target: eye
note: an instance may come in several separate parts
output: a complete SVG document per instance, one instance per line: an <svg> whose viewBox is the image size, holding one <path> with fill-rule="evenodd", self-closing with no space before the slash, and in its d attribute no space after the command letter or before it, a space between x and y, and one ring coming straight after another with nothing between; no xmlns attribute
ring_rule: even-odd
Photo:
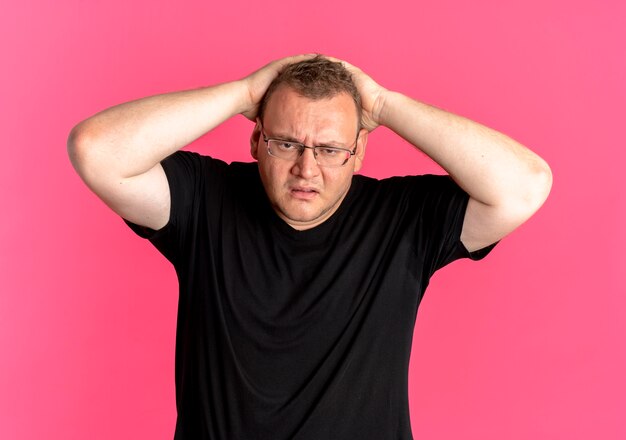
<svg viewBox="0 0 626 440"><path fill-rule="evenodd" d="M332 157L337 156L341 154L343 150L335 148L329 147L317 147L318 154L327 157Z"/></svg>
<svg viewBox="0 0 626 440"><path fill-rule="evenodd" d="M289 151L298 149L298 144L286 141L276 140L275 142L278 148L284 151Z"/></svg>

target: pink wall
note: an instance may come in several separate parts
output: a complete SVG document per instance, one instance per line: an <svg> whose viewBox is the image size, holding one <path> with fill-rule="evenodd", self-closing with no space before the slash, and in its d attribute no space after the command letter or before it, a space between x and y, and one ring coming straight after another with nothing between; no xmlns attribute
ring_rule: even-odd
<svg viewBox="0 0 626 440"><path fill-rule="evenodd" d="M73 124L105 107L149 94L199 86L240 77L271 59L293 53L316 51L342 57L363 68L383 85L475 119L518 138L549 161L554 173L554 189L544 209L480 263L459 262L436 275L419 312L411 367L410 394L413 429L416 439L626 439L626 307L625 290L626 203L621 173L626 159L623 125L626 96L624 1L529 0L516 6L494 1L384 2L385 7L354 1L321 0L307 5L297 2L120 1L97 2L32 0L4 5L0 20L0 126L3 140L0 180L0 439L171 439L174 421L173 347L177 295L174 271L148 244L137 238L82 185L65 156L65 139ZM423 156L382 128L371 136L364 173L374 177L436 170ZM248 158L246 146L251 124L240 116L197 143L196 149L230 160Z"/></svg>

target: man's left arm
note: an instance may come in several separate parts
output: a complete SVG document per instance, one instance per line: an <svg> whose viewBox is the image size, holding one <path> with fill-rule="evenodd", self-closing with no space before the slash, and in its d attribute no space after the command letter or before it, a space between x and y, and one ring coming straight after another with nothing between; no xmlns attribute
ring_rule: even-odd
<svg viewBox="0 0 626 440"><path fill-rule="evenodd" d="M362 96L363 116L363 126L370 131L380 125L386 126L422 151L447 171L455 181L470 196L464 220L461 241L471 253L498 241L518 227L536 212L546 200L552 184L551 170L545 161L527 148L503 134L467 119L414 100L396 92L390 91L381 87L359 69L344 62L352 74Z"/></svg>

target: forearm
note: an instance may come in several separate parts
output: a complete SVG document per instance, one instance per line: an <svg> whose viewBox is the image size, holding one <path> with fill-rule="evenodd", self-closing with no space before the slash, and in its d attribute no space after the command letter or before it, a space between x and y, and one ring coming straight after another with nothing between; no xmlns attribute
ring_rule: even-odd
<svg viewBox="0 0 626 440"><path fill-rule="evenodd" d="M418 148L444 168L459 185L474 199L488 206L508 206L512 211L525 204L541 204L547 195L546 190L546 179L550 179L550 170L541 158L514 140L494 130L467 119L419 102L395 92L387 92L380 114L380 122Z"/></svg>
<svg viewBox="0 0 626 440"><path fill-rule="evenodd" d="M121 178L127 178L142 174L152 168L163 159L201 136L231 117L245 110L249 96L246 87L241 80L205 88L154 96L126 103L107 109L80 123L73 129L68 141L68 146L72 160L78 169L86 166L98 169L97 172L112 173Z"/></svg>

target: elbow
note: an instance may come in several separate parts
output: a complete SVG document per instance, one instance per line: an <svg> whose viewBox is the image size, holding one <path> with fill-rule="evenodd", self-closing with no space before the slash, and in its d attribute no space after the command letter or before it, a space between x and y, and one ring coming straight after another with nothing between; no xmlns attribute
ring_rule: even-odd
<svg viewBox="0 0 626 440"><path fill-rule="evenodd" d="M542 159L538 157L524 171L517 174L517 178L511 182L507 191L502 193L499 205L505 215L512 224L519 225L523 223L536 213L543 205L549 196L553 182L553 177L552 172L548 164Z"/></svg>
<svg viewBox="0 0 626 440"><path fill-rule="evenodd" d="M540 159L534 170L532 178L532 183L531 187L533 188L532 192L531 202L535 207L535 211L539 209L546 201L550 193L553 182L553 176L552 171L548 164L542 159Z"/></svg>
<svg viewBox="0 0 626 440"><path fill-rule="evenodd" d="M548 164L542 159L538 158L524 180L525 181L519 182L517 204L517 209L513 210L517 212L517 216L524 221L536 213L543 205L549 196L553 182L553 177L552 172Z"/></svg>
<svg viewBox="0 0 626 440"><path fill-rule="evenodd" d="M70 160L75 169L78 171L82 162L84 162L85 152L89 149L85 146L88 142L88 135L84 127L84 123L80 123L71 129L67 141L67 152Z"/></svg>
<svg viewBox="0 0 626 440"><path fill-rule="evenodd" d="M67 151L70 159L75 167L84 165L90 162L95 162L98 160L97 156L101 155L101 152L105 147L108 141L101 130L98 129L98 124L91 121L91 118L77 124L69 133L67 141Z"/></svg>
<svg viewBox="0 0 626 440"><path fill-rule="evenodd" d="M99 141L94 134L92 129L89 128L89 124L85 120L74 127L69 133L67 141L67 152L72 165L81 178L87 183L89 176L92 175L98 166L98 145Z"/></svg>

